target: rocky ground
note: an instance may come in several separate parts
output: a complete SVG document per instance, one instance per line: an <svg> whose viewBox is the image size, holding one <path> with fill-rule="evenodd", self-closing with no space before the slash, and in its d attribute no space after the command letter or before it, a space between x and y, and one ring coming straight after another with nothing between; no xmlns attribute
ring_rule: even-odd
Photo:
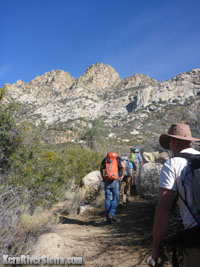
<svg viewBox="0 0 200 267"><path fill-rule="evenodd" d="M53 229L54 234L46 234L52 241L44 238L45 250L41 247L41 242L38 250L41 253L46 253L67 257L83 257L83 266L118 266L122 267L139 266L149 266L148 264L151 254L152 230L155 207L152 203L137 196L131 198L130 203L124 204L122 208L117 210L117 217L119 221L112 224L106 224L104 217L104 194L102 193L94 204L90 206L86 212L80 215L68 215L66 216L59 214L59 222ZM170 253L168 256L164 255L164 264L159 266L172 266L170 263ZM55 235L60 238L55 240L55 242L51 242L55 239ZM38 254L36 249L34 255Z"/></svg>

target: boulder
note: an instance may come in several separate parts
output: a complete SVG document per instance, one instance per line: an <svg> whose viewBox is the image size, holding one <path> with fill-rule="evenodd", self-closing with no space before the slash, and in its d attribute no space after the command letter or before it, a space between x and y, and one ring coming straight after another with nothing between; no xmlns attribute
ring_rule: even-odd
<svg viewBox="0 0 200 267"><path fill-rule="evenodd" d="M162 169L162 164L158 163L147 163L145 164L144 164L140 171L139 175L136 180L136 186L138 194L143 197L150 199L157 199L158 193L158 183L160 175L161 167Z"/></svg>
<svg viewBox="0 0 200 267"><path fill-rule="evenodd" d="M143 152L143 156L144 160L148 163L163 163L167 161L169 157L168 153L166 152L162 152L160 153L157 151L153 152Z"/></svg>
<svg viewBox="0 0 200 267"><path fill-rule="evenodd" d="M99 171L95 171L91 172L84 177L81 182L81 186L88 190L99 190L101 187L102 183L102 179L101 175Z"/></svg>
<svg viewBox="0 0 200 267"><path fill-rule="evenodd" d="M34 247L32 254L31 252L31 256L33 256L38 257L44 255L52 257L60 257L65 255L64 251L65 247L65 243L62 237L55 233L48 233L40 236L35 246Z"/></svg>
<svg viewBox="0 0 200 267"><path fill-rule="evenodd" d="M103 180L99 171L94 171L92 172L91 172L84 177L83 178L80 185L81 186L79 189L79 194L84 195L85 203L87 203L87 204L94 200L99 194L103 187Z"/></svg>

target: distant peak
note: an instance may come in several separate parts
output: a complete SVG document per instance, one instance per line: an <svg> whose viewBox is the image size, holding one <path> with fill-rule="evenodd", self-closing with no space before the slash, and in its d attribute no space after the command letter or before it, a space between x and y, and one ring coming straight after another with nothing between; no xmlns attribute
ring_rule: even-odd
<svg viewBox="0 0 200 267"><path fill-rule="evenodd" d="M104 88L109 87L115 84L120 82L119 74L116 72L114 68L109 65L100 62L98 63L90 65L84 74L78 78L76 86L81 87L86 87L91 89Z"/></svg>
<svg viewBox="0 0 200 267"><path fill-rule="evenodd" d="M101 73L99 72L105 72L109 70L113 72L116 72L117 73L115 69L111 66L107 64L101 63L103 62L100 62L90 65L86 71L86 73L93 71Z"/></svg>
<svg viewBox="0 0 200 267"><path fill-rule="evenodd" d="M122 82L122 83L125 89L126 88L141 86L146 86L160 83L155 79L154 79L147 75L141 73L139 74L137 73L135 74L130 77L125 78Z"/></svg>
<svg viewBox="0 0 200 267"><path fill-rule="evenodd" d="M195 68L197 69L193 69L189 71L181 73L174 77L166 81L181 81L189 79L190 80L200 80L200 68Z"/></svg>
<svg viewBox="0 0 200 267"><path fill-rule="evenodd" d="M69 73L63 70L52 70L48 72L47 72L40 76L38 76L35 78L40 77L42 78L51 77L66 76L74 78L69 74Z"/></svg>
<svg viewBox="0 0 200 267"><path fill-rule="evenodd" d="M69 73L62 70L51 70L50 72L46 72L46 73L33 79L30 83L32 84L36 84L39 86L43 85L46 86L55 86L61 88L67 88L71 87L75 80L76 79L69 74Z"/></svg>

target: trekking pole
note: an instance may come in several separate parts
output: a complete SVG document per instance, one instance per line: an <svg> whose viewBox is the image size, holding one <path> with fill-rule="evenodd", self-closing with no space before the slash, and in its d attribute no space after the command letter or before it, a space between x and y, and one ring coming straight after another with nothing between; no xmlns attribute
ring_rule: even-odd
<svg viewBox="0 0 200 267"><path fill-rule="evenodd" d="M149 262L149 266L154 267L156 266L155 260L153 259L152 258Z"/></svg>

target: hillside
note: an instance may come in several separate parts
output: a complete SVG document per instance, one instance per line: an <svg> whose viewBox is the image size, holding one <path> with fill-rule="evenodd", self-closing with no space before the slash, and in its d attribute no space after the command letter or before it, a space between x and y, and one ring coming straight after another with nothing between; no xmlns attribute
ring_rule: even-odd
<svg viewBox="0 0 200 267"><path fill-rule="evenodd" d="M55 143L60 143L68 141L83 144L87 144L86 134L94 127L95 120L101 123L105 126L101 136L108 141L110 147L121 151L131 145L135 144L147 150L157 148L157 139L160 133L166 129L171 122L178 121L184 122L190 124L195 135L200 135L199 125L200 119L200 69L194 69L185 73L182 73L165 82L160 82L148 76L141 74L136 74L130 77L123 79L120 78L118 73L110 66L102 63L98 63L90 66L83 75L76 80L68 73L62 70L53 70L37 77L28 83L23 82L19 80L14 84L5 84L7 101L15 100L22 103L22 111L25 116L30 119L31 123L36 126L42 125L45 130L45 134L46 142Z"/></svg>
<svg viewBox="0 0 200 267"><path fill-rule="evenodd" d="M77 240L76 231L83 231L82 239L79 238L80 243L88 249L87 259L90 264L96 264L85 240L91 238L94 230L99 231L111 241L116 241L116 245L122 253L122 257L127 257L129 265L130 258L125 250L126 235L129 230L133 238L144 241L140 245L139 252L143 251L141 246L146 245L144 253L149 252L151 233L151 224L148 210L150 202L140 199L132 202L122 214L118 214L121 219L117 229L113 226L97 227L95 222L102 218L104 209L102 205L93 209L91 214L76 217L77 208L90 200L84 195L77 193L83 177L94 170L98 170L103 156L108 151L117 151L120 155L124 153L129 154L130 146L139 146L142 151L163 151L158 143L158 138L169 126L173 122L180 122L190 124L193 136L200 137L200 69L195 69L177 76L165 82L160 82L142 74L137 74L125 79L121 79L118 74L111 66L101 63L97 63L89 67L81 77L75 79L67 72L60 70L54 70L37 77L28 83L20 81L14 84L5 84L4 88L0 90L0 129L0 137L1 141L0 152L0 196L2 207L0 211L0 223L1 233L0 246L2 254L19 255L32 246L41 234L48 232L55 223L54 216L49 216L47 210L60 201L67 201L70 216L64 216L55 230L57 234L61 230L70 232L70 222L74 228L73 239ZM99 249L103 254L96 255L101 264L105 255L104 251L107 246L107 242L100 238L93 241L94 246L99 241L101 245ZM142 236L143 232L138 225L141 220L146 226L144 239ZM74 256L74 246L70 252L70 256ZM131 233L130 224L136 225ZM141 262L137 254L135 263ZM114 236L108 236L109 229ZM112 259L108 259L108 264L111 264ZM13 100L19 103L19 105L14 104ZM120 257L115 250L116 257ZM144 212L140 213L140 207ZM126 227L125 232L121 231Z"/></svg>

